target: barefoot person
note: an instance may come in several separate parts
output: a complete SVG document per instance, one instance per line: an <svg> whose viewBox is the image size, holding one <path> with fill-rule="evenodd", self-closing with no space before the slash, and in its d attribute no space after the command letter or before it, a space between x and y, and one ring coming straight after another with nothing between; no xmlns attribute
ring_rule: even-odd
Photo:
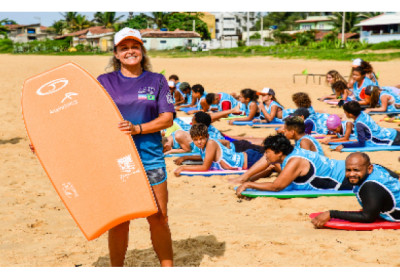
<svg viewBox="0 0 400 280"><path fill-rule="evenodd" d="M346 160L346 168L345 175L348 179L349 183L354 186L353 192L355 193L358 201L362 207L362 211L342 211L332 210L324 212L313 218L311 222L318 228L322 228L331 218L336 218L346 220L353 222L366 223L372 223L379 217L389 221L400 222L400 185L399 176L395 173L377 164L371 164L369 156L365 153L357 152L349 155Z"/></svg>
<svg viewBox="0 0 400 280"><path fill-rule="evenodd" d="M159 212L147 218L150 226L151 238L154 248L162 266L173 266L171 233L168 225L167 206L168 199L166 166L164 159L160 131L171 126L173 122L173 114L174 110L173 101L165 77L161 74L150 72L150 63L140 35L139 31L129 28L125 28L115 34L114 41L114 56L112 60L113 71L99 76L98 80L111 96L119 109L124 119L118 126L121 131L132 136L152 187ZM128 245L129 227L130 221L120 224L109 231L108 240L111 266L123 266Z"/></svg>

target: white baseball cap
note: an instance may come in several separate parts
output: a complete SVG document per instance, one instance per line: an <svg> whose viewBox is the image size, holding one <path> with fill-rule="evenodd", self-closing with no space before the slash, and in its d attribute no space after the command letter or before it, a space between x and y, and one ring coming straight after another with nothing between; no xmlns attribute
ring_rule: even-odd
<svg viewBox="0 0 400 280"><path fill-rule="evenodd" d="M143 41L142 41L140 32L138 30L126 27L125 27L115 34L114 39L114 46L116 46L122 41L126 39L131 39L135 40L141 44L143 44Z"/></svg>
<svg viewBox="0 0 400 280"><path fill-rule="evenodd" d="M274 97L275 93L273 90L273 89L266 87L264 88L263 88L259 95L262 94L266 94L273 95Z"/></svg>
<svg viewBox="0 0 400 280"><path fill-rule="evenodd" d="M168 86L171 87L175 87L175 83L172 81L168 81Z"/></svg>
<svg viewBox="0 0 400 280"><path fill-rule="evenodd" d="M358 58L356 59L354 59L352 65L355 66L360 66L362 61L362 59Z"/></svg>

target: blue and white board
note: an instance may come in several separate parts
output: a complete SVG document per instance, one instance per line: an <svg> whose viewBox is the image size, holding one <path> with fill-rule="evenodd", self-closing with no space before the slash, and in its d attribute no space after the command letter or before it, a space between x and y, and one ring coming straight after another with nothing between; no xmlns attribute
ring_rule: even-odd
<svg viewBox="0 0 400 280"><path fill-rule="evenodd" d="M344 148L340 151L343 152L366 152L385 151L400 151L400 146L393 146L387 145L384 145L380 146L359 147L351 148ZM331 144L330 149L335 149L338 145L332 145Z"/></svg>
<svg viewBox="0 0 400 280"><path fill-rule="evenodd" d="M164 157L176 157L191 156L200 156L200 153L196 153L192 152L193 153L174 153L165 155Z"/></svg>

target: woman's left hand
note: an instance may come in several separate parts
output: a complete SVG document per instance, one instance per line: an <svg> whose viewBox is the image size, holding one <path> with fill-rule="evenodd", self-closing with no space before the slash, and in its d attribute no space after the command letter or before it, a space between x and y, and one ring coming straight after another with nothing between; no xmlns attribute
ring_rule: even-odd
<svg viewBox="0 0 400 280"><path fill-rule="evenodd" d="M126 134L131 135L135 135L140 133L140 129L137 125L133 125L131 122L124 120L118 124L118 128L123 132Z"/></svg>
<svg viewBox="0 0 400 280"><path fill-rule="evenodd" d="M177 177L179 177L181 172L182 172L183 167L181 166L179 167L176 169L175 168L174 175Z"/></svg>

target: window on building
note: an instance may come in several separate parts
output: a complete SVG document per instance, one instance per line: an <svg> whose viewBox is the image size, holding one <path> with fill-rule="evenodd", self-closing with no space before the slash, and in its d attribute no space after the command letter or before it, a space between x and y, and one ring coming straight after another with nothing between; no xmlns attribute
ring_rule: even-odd
<svg viewBox="0 0 400 280"><path fill-rule="evenodd" d="M303 25L302 28L304 30L311 30L311 25Z"/></svg>
<svg viewBox="0 0 400 280"><path fill-rule="evenodd" d="M214 20L217 22L219 22L219 19Z"/></svg>
<svg viewBox="0 0 400 280"><path fill-rule="evenodd" d="M142 38L143 43L146 43L147 41L148 40L143 40Z"/></svg>
<svg viewBox="0 0 400 280"><path fill-rule="evenodd" d="M227 31L235 31L235 28L225 28L222 30Z"/></svg>
<svg viewBox="0 0 400 280"><path fill-rule="evenodd" d="M188 41L189 44L192 44L192 40L190 38Z"/></svg>
<svg viewBox="0 0 400 280"><path fill-rule="evenodd" d="M160 40L160 43L163 44L167 43L167 41L165 40Z"/></svg>
<svg viewBox="0 0 400 280"><path fill-rule="evenodd" d="M218 33L221 31L218 29L216 29L215 32Z"/></svg>
<svg viewBox="0 0 400 280"><path fill-rule="evenodd" d="M235 20L235 18L224 18L224 20L228 21L229 20Z"/></svg>
<svg viewBox="0 0 400 280"><path fill-rule="evenodd" d="M37 31L33 28L28 28L27 31L28 34L35 34L36 32Z"/></svg>

